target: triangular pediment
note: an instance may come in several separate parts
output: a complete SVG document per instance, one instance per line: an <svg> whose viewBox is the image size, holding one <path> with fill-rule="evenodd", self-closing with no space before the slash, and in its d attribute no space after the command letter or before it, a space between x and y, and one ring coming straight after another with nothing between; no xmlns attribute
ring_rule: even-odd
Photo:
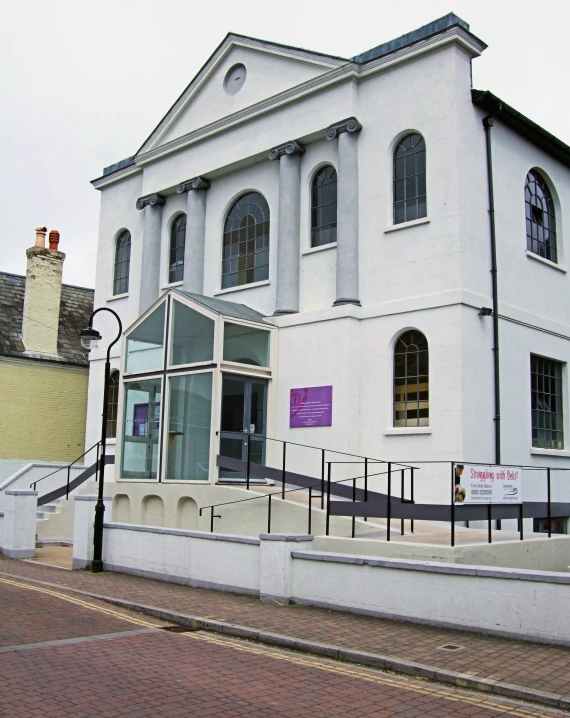
<svg viewBox="0 0 570 718"><path fill-rule="evenodd" d="M295 48L286 47L236 35L228 35L219 47L162 120L137 153L141 154L167 144L196 130L255 105L338 67L347 61L342 59Z"/></svg>

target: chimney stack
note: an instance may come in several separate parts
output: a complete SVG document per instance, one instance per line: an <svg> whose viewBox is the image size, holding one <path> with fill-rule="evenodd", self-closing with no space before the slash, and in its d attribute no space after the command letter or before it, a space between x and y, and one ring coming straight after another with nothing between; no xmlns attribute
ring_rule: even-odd
<svg viewBox="0 0 570 718"><path fill-rule="evenodd" d="M66 255L58 250L59 232L53 229L49 234L49 248L45 247L46 227L40 227L35 229L36 235L35 245L26 250L27 258L27 268L25 286L24 309L22 321L22 337L26 351L43 354L57 355L57 347L63 264Z"/></svg>

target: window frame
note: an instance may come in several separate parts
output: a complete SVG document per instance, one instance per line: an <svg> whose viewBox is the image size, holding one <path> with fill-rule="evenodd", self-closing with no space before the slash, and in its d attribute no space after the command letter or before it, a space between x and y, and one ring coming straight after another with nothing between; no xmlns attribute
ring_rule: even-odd
<svg viewBox="0 0 570 718"><path fill-rule="evenodd" d="M265 196L258 190L251 189L241 193L232 201L224 215L222 227L222 235L220 265L220 292L234 291L254 285L269 281L270 271L271 225L271 210ZM242 240L239 234L247 227L239 227L235 229L227 229L232 213L242 208L237 205L251 195L257 195L265 205L258 205L261 211L266 213L264 219L260 222L255 222L253 226L267 225L265 233L256 236L257 230L253 229L253 236ZM254 276L248 281L247 273L255 270L267 268L260 279ZM255 256L267 252L267 263L255 266ZM224 285L225 277L230 277L236 275L238 279L238 283ZM245 254L239 254L240 243L248 245L253 241L253 252L250 251L251 247L246 246ZM239 276L242 271L247 274L244 282L239 283ZM264 240L260 250L256 248L257 240ZM254 266L248 267L249 257L253 257ZM240 269L240 261L243 257L246 266ZM227 237L234 233L238 233L237 241L232 241L236 237ZM232 246L237 245L237 253L233 256ZM232 272L232 262L236 262L236 270ZM254 215L246 214L241 221L247 217ZM225 268L231 271L224 272Z"/></svg>
<svg viewBox="0 0 570 718"><path fill-rule="evenodd" d="M130 282L130 265L132 238L130 231L126 229L122 229L116 237L114 244L114 253L113 272L112 295L114 297L128 295ZM128 253L126 259L119 257L119 253L126 245L128 249ZM126 265L126 273L121 276L117 276L119 267ZM120 282L126 282L126 286L121 285Z"/></svg>
<svg viewBox="0 0 570 718"><path fill-rule="evenodd" d="M420 329L408 328L398 334L393 344L392 351L392 415L391 428L396 431L417 430L428 430L430 426L430 372L429 343L425 334ZM407 368L403 377L397 375L396 356L403 353L398 351L398 347L405 337L411 334L418 334L425 342L425 350L419 349L417 353L425 352L427 362L425 375L420 373L419 356L417 360L417 373L408 375ZM405 387L414 385L414 381L407 381L415 378L416 396L415 400L407 400L408 391ZM427 398L420 398L421 377L427 377ZM415 423L408 423L408 405L415 405ZM420 404L427 403L427 423L419 423L423 418L419 414L421 410ZM400 377L406 380L401 386L400 393L405 397L401 400L397 400L397 386L396 382ZM396 412L401 410L396 407L403 407L404 415L403 420L396 417Z"/></svg>
<svg viewBox="0 0 570 718"><path fill-rule="evenodd" d="M531 450L554 452L565 452L564 438L567 430L566 423L565 408L566 362L530 352L530 359L529 373L530 385L530 418L531 440ZM547 375L549 379L559 382L560 390L559 395L549 393L550 398L553 396L560 401L560 411L546 411L543 409L535 408L534 401L534 395L540 393L533 388L533 375L542 376L544 388L544 380ZM556 429L541 427L535 421L535 412L540 412L544 415L555 416L560 416L560 428ZM539 375L538 372L533 372L533 360L547 362L559 368L559 377L544 374ZM535 440L535 432L550 432L550 446L544 446L539 443L539 437ZM561 446L553 447L552 444L553 439L551 434L555 432L561 434ZM543 397L547 393L543 390Z"/></svg>
<svg viewBox="0 0 570 718"><path fill-rule="evenodd" d="M526 243L526 250L532 255L558 266L561 254L558 240L556 203L554 194L544 173L534 166L526 173L524 187L524 208ZM548 226L546 227L544 221L540 222L532 217L533 209L537 205L532 203L526 194L530 192L529 188L532 184L540 189L547 208L541 210L548 218ZM536 237L532 237L533 227L536 227ZM548 243L544 236L548 233ZM544 239L539 239L542 232ZM536 192L532 196L538 196ZM542 248L544 253L540 253Z"/></svg>
<svg viewBox="0 0 570 718"><path fill-rule="evenodd" d="M111 369L109 377L107 400L107 408L106 437L108 440L115 441L117 437L117 432L119 415L118 411L119 405L119 394L121 383L120 371L117 369ZM110 428L110 427L114 421L114 434ZM111 415L113 412L114 407L114 419Z"/></svg>
<svg viewBox="0 0 570 718"><path fill-rule="evenodd" d="M313 173L311 178L309 192L310 196L309 209L309 249L312 250L337 245L338 207L338 173L336 168L332 163L328 162L319 166ZM334 184L335 188L334 193L334 201L327 204L322 204L315 207L315 200L316 184L323 173L331 170L334 174ZM322 225L315 225L313 218L314 211L334 204L334 222ZM334 229L334 239L324 243L314 244L314 231L324 229Z"/></svg>
<svg viewBox="0 0 570 718"><path fill-rule="evenodd" d="M411 130L400 136L394 144L391 155L392 163L392 207L391 214L394 227L427 218L427 144L423 134L415 130ZM417 171L417 158L414 162L414 167L416 171L412 174L406 174L405 152L402 157L397 157L399 150L408 139L414 137L420 137L419 141L414 148L414 157L423 152L423 170ZM412 177L416 178L414 183L415 187L415 194L407 195L407 183ZM397 161L404 159L404 173L400 178ZM407 203L413 201L415 210L412 217L408 215ZM397 199L399 190L398 183L403 181L403 199ZM403 205L404 211L403 218L397 217L398 205ZM420 201L423 197L423 213L420 213ZM421 186L422 176L424 193L420 193ZM417 150L419 144L423 144L423 149Z"/></svg>
<svg viewBox="0 0 570 718"><path fill-rule="evenodd" d="M183 212L179 212L171 219L168 235L169 239L168 241L167 264L166 270L167 274L167 286L183 283L185 266L185 243L187 220L187 215ZM173 265L172 258L173 252L181 251L182 260L175 261ZM173 278L173 270L181 274L180 278ZM182 220L184 224L182 230L178 229L178 225ZM182 236L182 241L177 243L180 239ZM173 242L175 245L173 249Z"/></svg>

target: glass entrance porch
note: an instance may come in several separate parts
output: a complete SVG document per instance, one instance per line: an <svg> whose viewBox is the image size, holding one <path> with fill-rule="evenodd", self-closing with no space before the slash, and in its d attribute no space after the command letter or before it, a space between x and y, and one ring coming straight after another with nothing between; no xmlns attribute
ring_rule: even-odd
<svg viewBox="0 0 570 718"><path fill-rule="evenodd" d="M264 316L246 306L171 289L126 333L122 398L119 473L117 479L156 481L214 481L228 476L240 478L234 471L217 471L216 454L246 460L248 451L252 463L264 463L265 443L262 437L266 430L268 382L271 378L271 348L272 327L264 324Z"/></svg>

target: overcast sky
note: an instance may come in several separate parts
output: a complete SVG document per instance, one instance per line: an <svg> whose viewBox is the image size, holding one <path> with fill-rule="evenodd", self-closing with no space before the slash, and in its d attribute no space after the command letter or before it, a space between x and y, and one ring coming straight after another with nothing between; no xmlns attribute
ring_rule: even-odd
<svg viewBox="0 0 570 718"><path fill-rule="evenodd" d="M134 153L229 31L336 55L349 57L414 29L451 11L470 23L471 31L490 46L473 65L474 87L488 89L570 145L569 52L568 31L570 8L569 0L297 0L112 0L4 0L0 33L0 52L2 112L0 118L0 250L0 271L25 274L25 249L34 243L34 227L42 225L61 231L60 249L65 252L64 282L93 287L98 226L99 194L88 182L102 174L102 168Z"/></svg>

